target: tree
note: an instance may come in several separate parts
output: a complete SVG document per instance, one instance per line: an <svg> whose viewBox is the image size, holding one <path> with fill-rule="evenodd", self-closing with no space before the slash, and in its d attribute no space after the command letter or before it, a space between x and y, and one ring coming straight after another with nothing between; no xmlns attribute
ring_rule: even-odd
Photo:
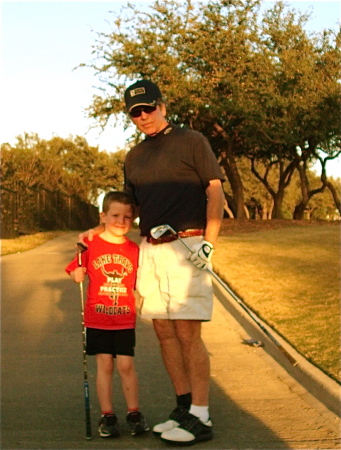
<svg viewBox="0 0 341 450"><path fill-rule="evenodd" d="M308 204L313 196L320 193L324 192L326 185L324 182L322 185L314 189L311 189L306 165L307 165L306 160L297 166L297 168L300 177L301 197L300 201L295 207L293 218L296 220L300 220L304 218L304 214L307 209Z"/></svg>
<svg viewBox="0 0 341 450"><path fill-rule="evenodd" d="M191 1L182 2L167 0L163 2L156 2L148 13L140 12L131 4L123 11L130 14L127 18L119 17L114 22L114 28L110 35L101 34L96 46L97 61L92 65L101 79L105 73L104 83L109 90L104 97L97 96L94 100L90 114L104 124L112 113L118 115L123 109L122 100L126 82L142 77L151 78L159 84L166 98L169 117L174 123L181 123L201 131L208 136L217 155L222 154L220 159L232 188L232 204L236 217L245 217L243 189L235 158L238 153L238 132L234 132L234 127L240 119L235 114L236 105L230 98L238 93L232 86L238 85L240 76L244 69L239 65L232 64L231 59L238 61L248 48L247 40L238 34L248 35L251 28L247 18L253 8L259 5L258 1L243 2L236 0L228 2L211 2L195 11ZM224 81L227 74L228 82Z"/></svg>
<svg viewBox="0 0 341 450"><path fill-rule="evenodd" d="M330 178L326 181L326 185L322 185L325 189L321 189L321 177L322 176L310 170L306 173L307 179L307 184L309 187L309 191L318 191L310 197L310 201L306 203L301 219L338 220L340 217L340 199L339 194L341 186L341 179L336 179ZM302 199L300 176L298 174L294 180L292 188L296 194L290 198L291 208L294 212L294 218L298 206L301 205ZM332 191L328 187L329 183L333 186ZM336 198L333 197L335 193Z"/></svg>
<svg viewBox="0 0 341 450"><path fill-rule="evenodd" d="M3 186L15 190L18 183L22 184L29 188L37 186L45 176L51 183L55 177L59 178L62 170L61 162L56 159L53 163L48 165L44 163L44 153L45 141L40 139L38 135L34 133L31 134L26 133L17 137L15 146L13 148L8 144L2 144L2 157L1 166ZM52 171L56 174L52 177Z"/></svg>
<svg viewBox="0 0 341 450"><path fill-rule="evenodd" d="M90 110L90 115L104 124L112 114L121 117L124 106L122 100L126 84L138 78L148 78L158 83L165 95L170 120L197 129L208 137L229 181L232 193L228 197L230 207L237 218L245 217L244 189L237 162L239 157L248 156L255 174L267 189L274 202L273 218L281 218L284 193L300 163L305 169L316 159L319 146L340 134L338 75L340 56L337 37L326 31L320 39L308 36L304 29L308 16L288 11L280 1L259 20L260 0L224 0L199 3L195 9L191 1L166 0L155 2L146 13L129 4L114 21L110 35L100 34L94 47L97 60L91 65L103 83L103 96L96 96ZM268 162L269 167L277 167L279 172L277 189L269 184L265 174L256 173L256 161Z"/></svg>
<svg viewBox="0 0 341 450"><path fill-rule="evenodd" d="M325 166L328 160L328 157L325 158L319 157L322 169L321 172L321 180L324 186L328 188L332 196L334 203L334 204L340 215L341 215L341 209L340 188L340 178L337 180L333 180L327 179Z"/></svg>
<svg viewBox="0 0 341 450"><path fill-rule="evenodd" d="M254 219L260 219L267 220L272 218L273 200L270 194L254 175L250 169L249 160L244 157L238 159L238 169L241 176L244 189L245 204L247 211L247 218ZM276 177L276 172L274 170L269 176L272 182ZM257 164L259 170L261 170L259 161Z"/></svg>
<svg viewBox="0 0 341 450"><path fill-rule="evenodd" d="M289 185L294 171L298 170L300 174L302 198L296 209L294 218L302 218L306 206L312 196L317 194L320 190L309 190L307 172L312 163L318 159L319 149L323 143L339 141L341 129L340 111L339 68L341 57L339 43L340 34L336 35L330 31L310 37L304 29L306 16L298 16L291 12L287 13L282 3L278 2L273 9L268 11L262 22L262 37L259 48L259 65L254 81L260 88L249 92L253 99L252 104L256 105L254 113L255 119L248 122L249 131L247 139L250 147L248 153L254 173L269 191L274 200L274 218L282 218L281 204L284 198L284 191ZM270 168L277 164L279 172L279 183L276 191L270 186L265 176L255 172L254 163L256 159L267 160ZM339 151L328 152L328 157L333 158L339 155ZM321 174L322 190L326 187Z"/></svg>
<svg viewBox="0 0 341 450"><path fill-rule="evenodd" d="M58 190L69 195L75 195L87 202L91 201L96 203L99 191L114 189L123 189L123 165L126 152L122 151L110 154L98 151L98 147L89 146L85 138L79 136L66 138L54 137L50 140L41 140L37 134L25 134L17 137L17 141L14 147L7 144L2 144L2 158L1 162L2 186L16 191L18 183L28 188L42 186L47 189L54 191Z"/></svg>

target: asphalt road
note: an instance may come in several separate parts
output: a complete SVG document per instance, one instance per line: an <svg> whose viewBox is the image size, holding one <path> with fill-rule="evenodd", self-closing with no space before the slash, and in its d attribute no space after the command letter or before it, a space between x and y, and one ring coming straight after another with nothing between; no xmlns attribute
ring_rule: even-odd
<svg viewBox="0 0 341 450"><path fill-rule="evenodd" d="M94 436L91 441L85 441L82 348L79 288L65 275L64 268L74 255L76 235L71 233L24 253L2 257L1 390L1 449L163 449L168 447L150 432L138 437L131 437L125 425L125 408L118 377L114 376L115 406L124 432L119 439L104 439L97 436L99 410L95 392L95 367L93 357L88 359L93 432ZM210 410L215 436L212 441L195 445L199 449L340 449L339 418L311 396L281 365L276 362L266 348L257 348L244 345L240 342L251 336L227 310L223 303L215 299L214 316L212 322L204 324L203 336L211 356L212 377ZM174 406L174 394L162 363L158 345L150 322L139 319L137 329L138 340L136 362L140 383L141 408L151 426L167 417Z"/></svg>

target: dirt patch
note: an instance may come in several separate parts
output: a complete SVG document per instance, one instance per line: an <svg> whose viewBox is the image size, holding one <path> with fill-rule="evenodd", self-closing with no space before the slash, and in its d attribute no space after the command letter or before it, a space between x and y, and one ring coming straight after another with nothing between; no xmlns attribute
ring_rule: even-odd
<svg viewBox="0 0 341 450"><path fill-rule="evenodd" d="M269 220L239 219L224 219L221 228L219 235L222 236L237 234L271 230L283 228L302 226L336 226L340 227L340 221L335 221L331 222L327 221L302 220L276 219Z"/></svg>

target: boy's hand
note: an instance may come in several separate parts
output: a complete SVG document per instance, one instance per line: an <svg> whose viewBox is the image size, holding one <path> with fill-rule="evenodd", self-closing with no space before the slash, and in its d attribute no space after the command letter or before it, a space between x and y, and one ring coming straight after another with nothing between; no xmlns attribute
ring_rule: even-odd
<svg viewBox="0 0 341 450"><path fill-rule="evenodd" d="M75 282L78 283L82 282L85 280L85 276L87 269L84 267L79 267L70 273L70 275L71 279Z"/></svg>
<svg viewBox="0 0 341 450"><path fill-rule="evenodd" d="M90 229L78 235L78 241L85 245L84 240L86 238L88 238L89 241L92 241L94 236L103 232L104 230L104 225L101 224L96 227L92 229Z"/></svg>

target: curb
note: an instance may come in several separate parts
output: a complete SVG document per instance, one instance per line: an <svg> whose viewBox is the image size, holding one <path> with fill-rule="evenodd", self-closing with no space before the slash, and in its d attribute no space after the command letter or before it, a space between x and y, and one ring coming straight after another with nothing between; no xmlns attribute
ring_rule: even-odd
<svg viewBox="0 0 341 450"><path fill-rule="evenodd" d="M341 385L308 361L277 333L253 313L259 322L271 333L286 352L296 360L297 364L294 366L261 329L256 323L218 282L213 279L212 281L215 295L225 309L241 326L253 339L262 341L264 344L264 351L274 360L311 395L319 402L337 417L341 417L341 404L340 400L341 389Z"/></svg>

